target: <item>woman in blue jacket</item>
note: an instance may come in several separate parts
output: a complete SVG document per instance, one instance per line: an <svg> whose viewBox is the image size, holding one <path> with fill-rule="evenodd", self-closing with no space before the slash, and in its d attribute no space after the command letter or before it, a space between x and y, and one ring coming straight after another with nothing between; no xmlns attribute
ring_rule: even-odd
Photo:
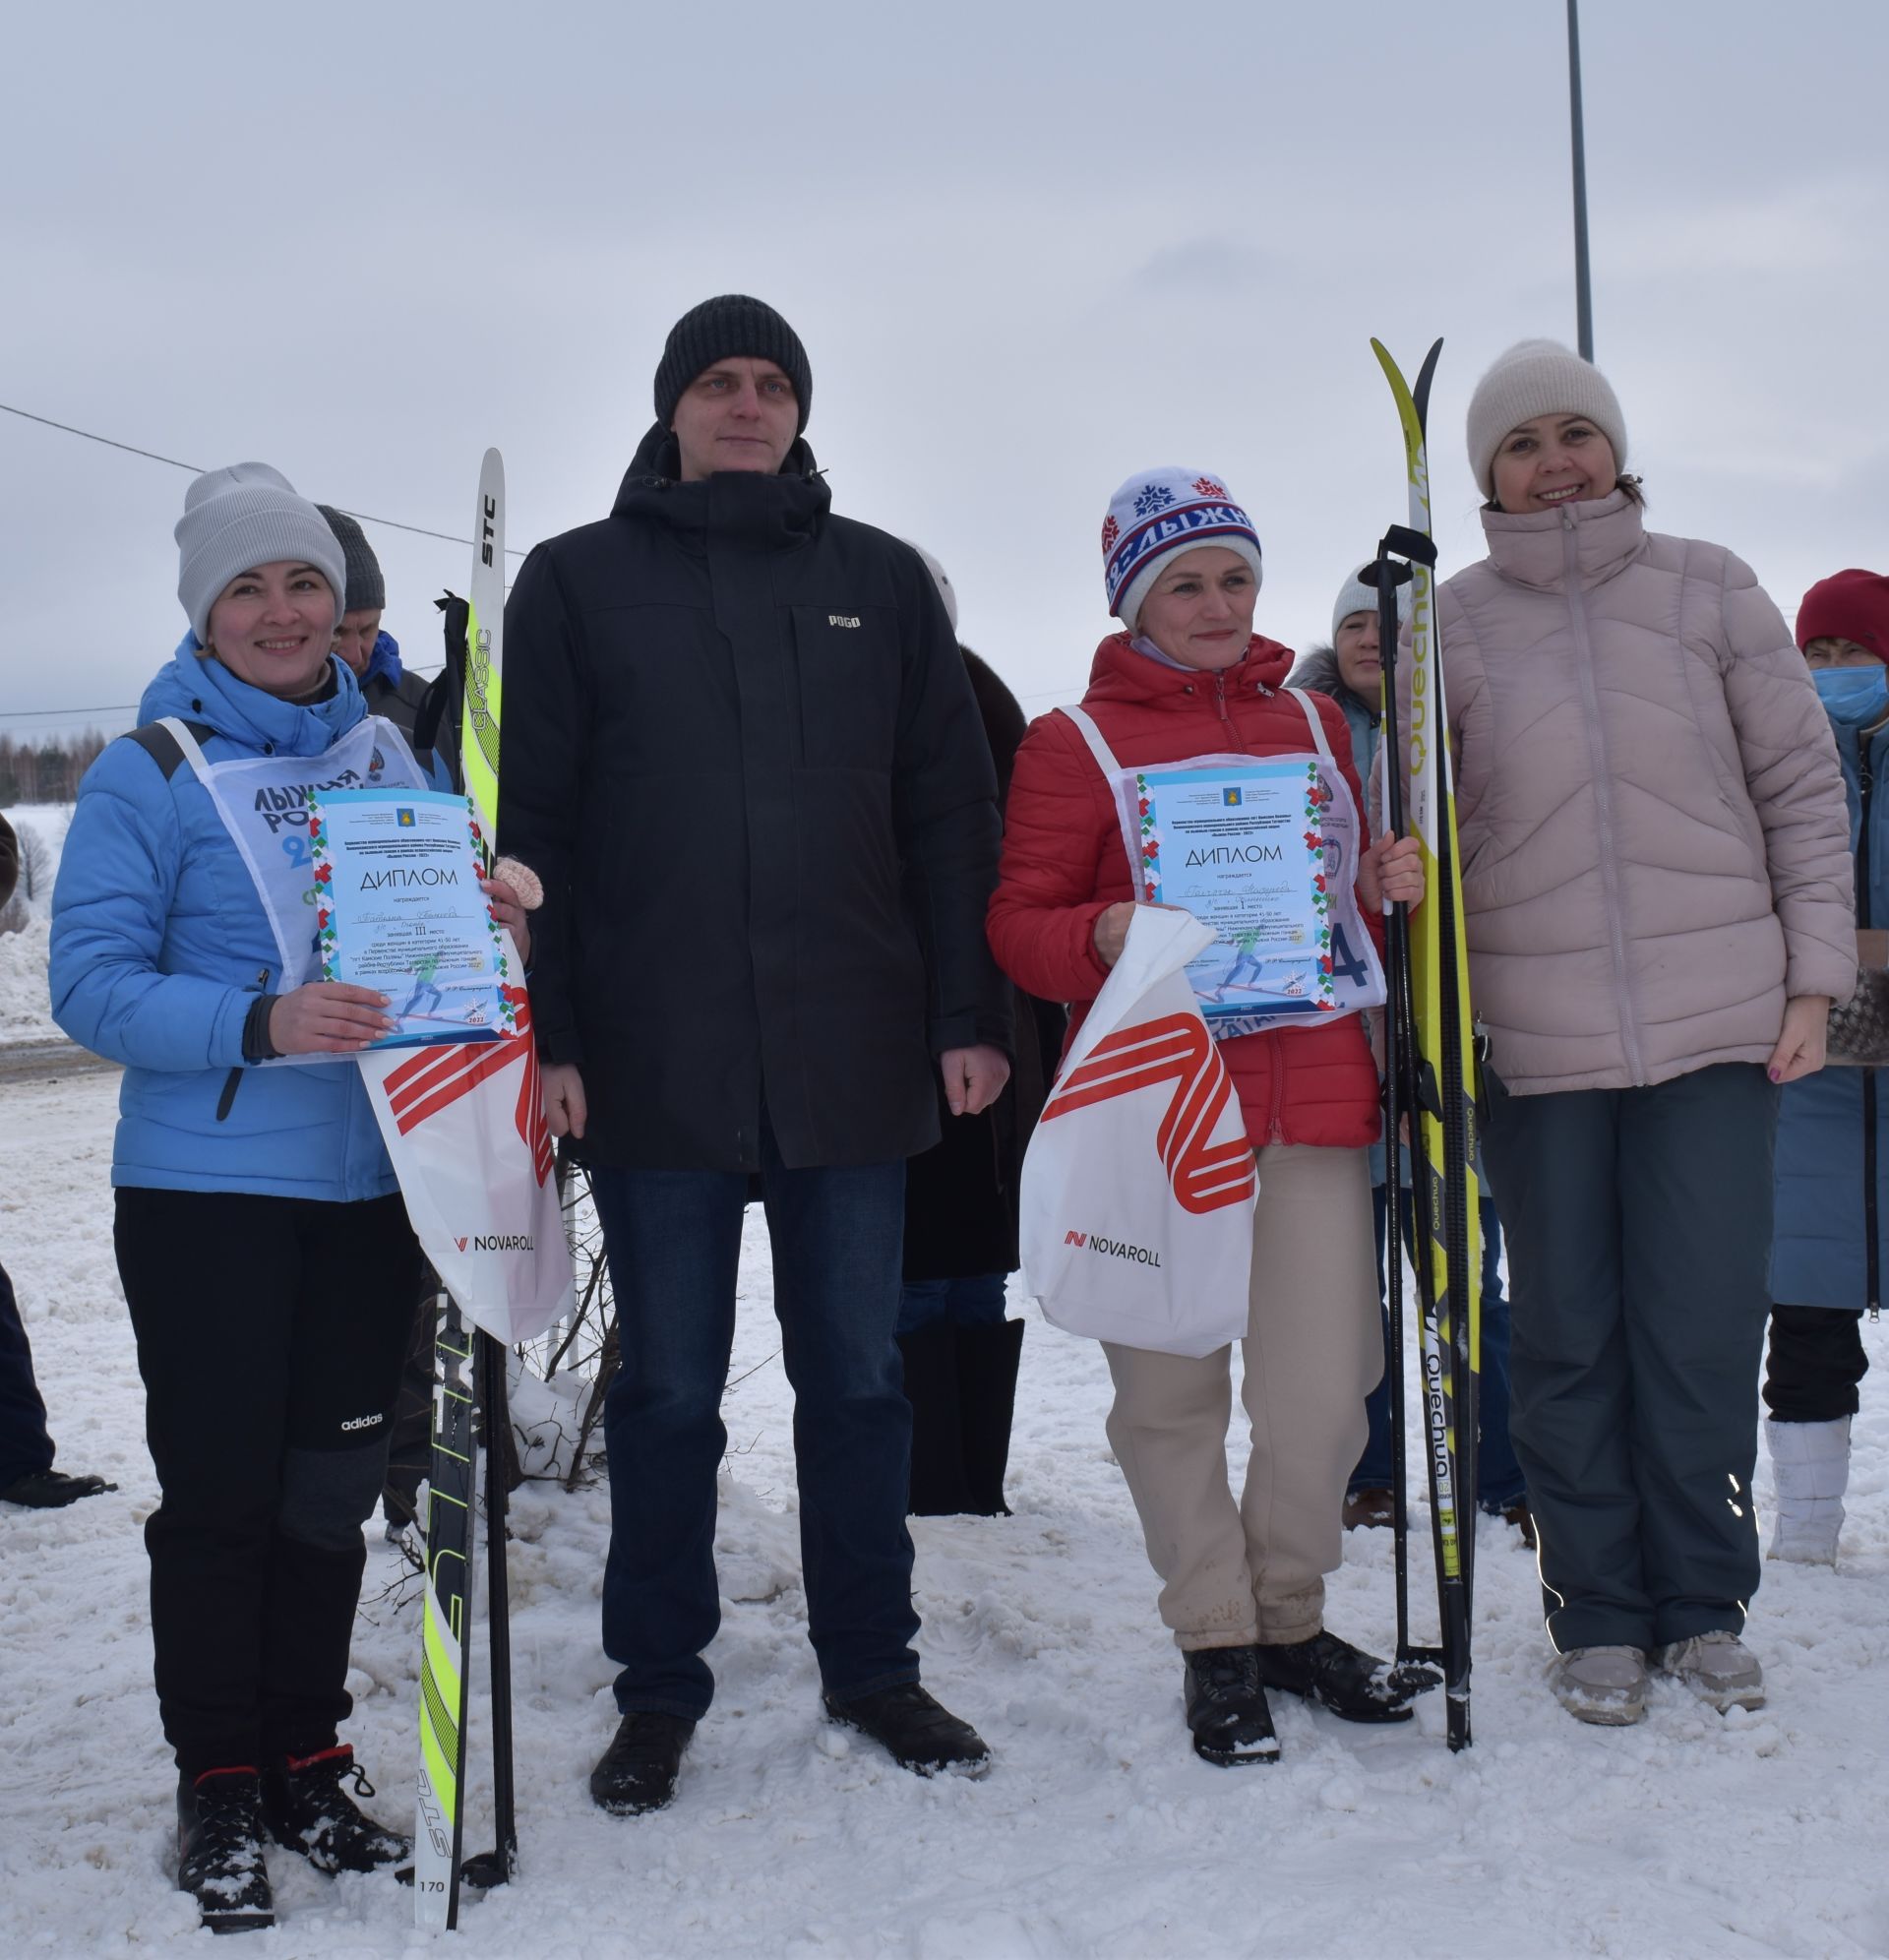
<svg viewBox="0 0 1889 1960"><path fill-rule="evenodd" d="M1834 1564L1847 1489L1851 1419L1859 1409L1858 1385L1868 1366L1859 1333L1862 1311L1878 1312L1889 1248L1889 1099L1881 1070L1838 1066L1785 1088L1777 1139L1771 1320L1764 1394L1778 1506L1769 1557L1790 1562ZM1889 798L1877 787L1889 765L1889 577L1849 569L1812 585L1799 607L1796 631L1833 727L1850 804L1859 929L1889 928Z"/></svg>
<svg viewBox="0 0 1889 1960"><path fill-rule="evenodd" d="M113 1158L116 1253L147 1391L148 1437L163 1497L147 1525L157 1699L179 1769L179 1881L218 1929L272 1923L264 1831L325 1870L365 1869L404 1858L408 1841L360 1814L342 1784L371 1795L337 1730L352 1708L343 1683L365 1557L362 1529L381 1490L388 1427L419 1281L420 1257L353 1054L390 1025L380 993L303 978L314 969L306 797L311 787L422 783L398 733L367 715L354 676L329 653L344 581L342 548L315 507L266 464L242 463L194 480L176 533L189 637L145 695L139 731L108 746L83 780L54 896L51 983L55 1017L77 1042L125 1066Z"/></svg>

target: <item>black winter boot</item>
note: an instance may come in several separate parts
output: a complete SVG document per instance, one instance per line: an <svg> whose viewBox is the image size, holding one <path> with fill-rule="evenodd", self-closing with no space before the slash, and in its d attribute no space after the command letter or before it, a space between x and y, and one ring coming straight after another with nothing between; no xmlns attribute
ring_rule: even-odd
<svg viewBox="0 0 1889 1960"><path fill-rule="evenodd" d="M1186 1653L1184 1686L1186 1715L1197 1755L1219 1766L1238 1766L1278 1760L1279 1747L1252 1645L1192 1650Z"/></svg>
<svg viewBox="0 0 1889 1960"><path fill-rule="evenodd" d="M673 1799L679 1775L680 1761L696 1726L693 1721L660 1712L634 1711L623 1716L613 1741L593 1769L588 1783L592 1801L613 1815L638 1815L664 1807Z"/></svg>
<svg viewBox="0 0 1889 1960"><path fill-rule="evenodd" d="M914 1515L954 1515L971 1509L966 1480L960 1413L957 1330L943 1319L895 1337L903 1359L903 1389L913 1412L908 1513Z"/></svg>
<svg viewBox="0 0 1889 1960"><path fill-rule="evenodd" d="M266 1865L260 1778L252 1767L232 1767L181 1775L177 1795L178 1834L178 1886L197 1901L203 1926L219 1934L274 1927L273 1897Z"/></svg>
<svg viewBox="0 0 1889 1960"><path fill-rule="evenodd" d="M1293 1643L1258 1645L1259 1675L1267 1686L1299 1695L1348 1721L1371 1724L1401 1722L1411 1718L1410 1702L1419 1694L1441 1684L1442 1677L1435 1669L1414 1663L1391 1663L1375 1658L1324 1629L1309 1639Z"/></svg>
<svg viewBox="0 0 1889 1960"><path fill-rule="evenodd" d="M977 1515L1010 1515L1004 1495L1024 1321L1010 1320L992 1326L956 1327L955 1334L966 1511Z"/></svg>
<svg viewBox="0 0 1889 1960"><path fill-rule="evenodd" d="M983 1776L990 1767L990 1749L970 1725L951 1715L915 1682L841 1699L828 1692L823 1698L827 1713L835 1720L862 1733L885 1747L898 1765L922 1776L946 1771L973 1778Z"/></svg>
<svg viewBox="0 0 1889 1960"><path fill-rule="evenodd" d="M341 1871L368 1871L406 1861L413 1853L410 1839L376 1822L358 1809L353 1795L370 1798L376 1793L348 1745L340 1744L305 1757L285 1757L265 1775L262 1786L265 1818L275 1842L305 1857L317 1869L331 1874ZM352 1777L352 1796L341 1784Z"/></svg>

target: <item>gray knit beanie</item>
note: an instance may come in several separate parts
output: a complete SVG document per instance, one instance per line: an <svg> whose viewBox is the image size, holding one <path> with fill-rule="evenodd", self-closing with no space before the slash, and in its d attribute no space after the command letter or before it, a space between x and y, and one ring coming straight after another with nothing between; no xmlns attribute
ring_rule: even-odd
<svg viewBox="0 0 1889 1960"><path fill-rule="evenodd" d="M345 592L342 604L344 612L384 609L386 601L384 579L378 561L358 521L346 514L324 504L316 504L317 508L343 548L345 559Z"/></svg>
<svg viewBox="0 0 1889 1960"><path fill-rule="evenodd" d="M1339 591L1333 608L1331 631L1334 640L1345 619L1357 612L1369 612L1374 620L1378 614L1378 593L1375 586L1365 583L1362 575L1376 561L1368 559L1354 571ZM1397 615L1401 625L1409 622L1413 589L1409 581L1396 585Z"/></svg>
<svg viewBox="0 0 1889 1960"><path fill-rule="evenodd" d="M238 575L269 563L290 560L312 566L322 573L335 594L336 621L341 615L346 567L344 550L315 505L297 495L286 478L267 464L250 460L197 476L186 492L185 510L174 530L180 553L178 595L200 643L209 644L209 613L219 594Z"/></svg>
<svg viewBox="0 0 1889 1960"><path fill-rule="evenodd" d="M1472 470L1485 498L1493 499L1493 462L1503 439L1520 424L1544 415L1581 415L1591 419L1611 443L1617 469L1624 471L1627 459L1626 429L1616 394L1599 370L1557 341L1539 338L1520 341L1498 357L1478 383L1468 411L1467 442Z"/></svg>
<svg viewBox="0 0 1889 1960"><path fill-rule="evenodd" d="M781 315L765 303L744 294L725 294L703 301L677 321L670 333L653 382L655 415L664 430L671 428L677 403L692 382L716 362L742 356L770 360L788 377L795 391L798 410L797 433L805 432L811 408L811 369L799 337Z"/></svg>

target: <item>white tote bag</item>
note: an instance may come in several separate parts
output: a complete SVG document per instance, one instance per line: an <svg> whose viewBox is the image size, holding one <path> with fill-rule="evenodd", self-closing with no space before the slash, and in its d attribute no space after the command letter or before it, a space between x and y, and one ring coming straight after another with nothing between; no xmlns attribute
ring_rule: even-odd
<svg viewBox="0 0 1889 1960"><path fill-rule="evenodd" d="M1026 1285L1053 1323L1072 1333L1132 1347L1200 1358L1246 1334L1256 1169L1222 1050L1209 1035L1184 969L1214 938L1213 930L1179 910L1136 907L1125 949L1072 1045L1028 1148L1021 1179L1021 1252Z"/></svg>
<svg viewBox="0 0 1889 1960"><path fill-rule="evenodd" d="M526 1340L575 1312L574 1270L554 1172L554 1150L541 1106L541 1076L525 989L513 989L518 1031L497 1041L363 1051L356 1057L404 1196L409 1219L428 1256L467 1320L507 1345Z"/></svg>

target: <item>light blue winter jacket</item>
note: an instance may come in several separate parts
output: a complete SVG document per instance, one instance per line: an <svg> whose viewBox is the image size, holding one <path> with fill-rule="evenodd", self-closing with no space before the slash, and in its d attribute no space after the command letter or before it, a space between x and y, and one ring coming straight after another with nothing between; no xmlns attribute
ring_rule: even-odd
<svg viewBox="0 0 1889 1960"><path fill-rule="evenodd" d="M1859 1310L1867 1306L1868 1249L1864 1172L1865 1104L1872 1099L1875 1138L1875 1200L1879 1285L1889 1284L1889 1071L1836 1066L1787 1086L1782 1094L1775 1163L1775 1221L1771 1278L1772 1299L1780 1304ZM1862 732L1830 715L1849 802L1852 850L1857 853L1859 923L1889 927L1889 730L1879 729L1868 738L1866 759L1872 782L1865 885L1861 827Z"/></svg>
<svg viewBox="0 0 1889 1960"><path fill-rule="evenodd" d="M255 1193L347 1202L391 1194L397 1187L355 1063L244 1065L243 1024L259 991L275 991L280 961L266 913L235 845L187 762L169 776L138 743L122 738L109 744L83 779L54 889L50 983L54 1017L75 1042L125 1065L111 1175L114 1186ZM336 695L313 706L284 703L240 681L188 639L140 703L141 725L169 715L216 730L202 746L210 763L262 754L318 757L366 712L358 684L338 660Z"/></svg>

